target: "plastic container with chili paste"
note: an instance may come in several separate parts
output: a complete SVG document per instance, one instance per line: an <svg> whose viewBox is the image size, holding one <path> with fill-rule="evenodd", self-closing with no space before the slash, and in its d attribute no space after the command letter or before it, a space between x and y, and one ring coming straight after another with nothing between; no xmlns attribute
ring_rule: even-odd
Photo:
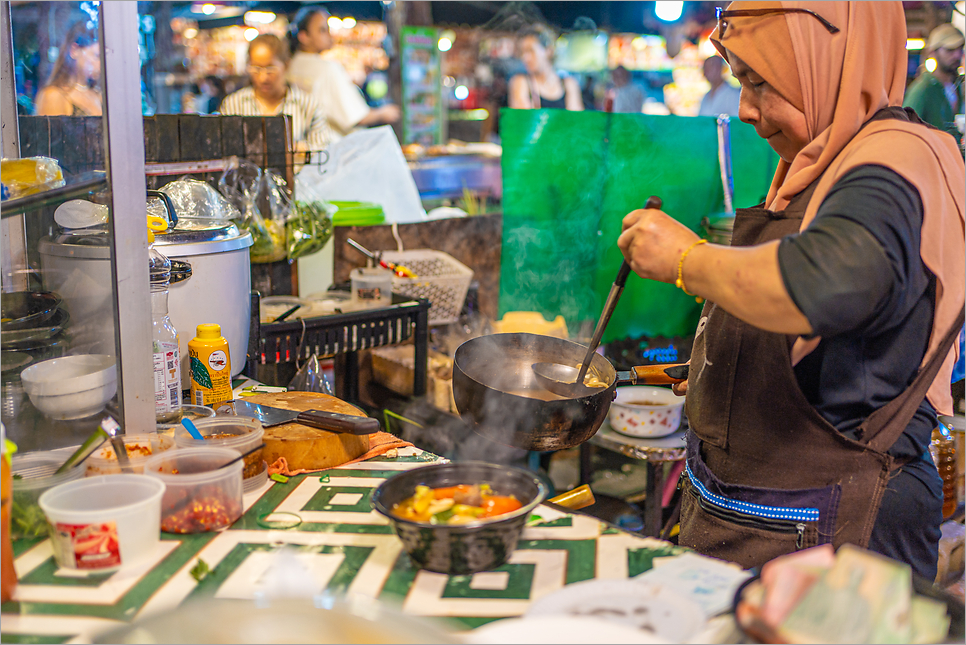
<svg viewBox="0 0 966 645"><path fill-rule="evenodd" d="M170 449L176 445L171 437L154 433L124 435L123 440L128 453L130 469L123 469L124 473L140 474L144 472L144 465L150 457ZM122 469L118 462L113 447L110 442L106 442L86 460L86 476L122 474Z"/></svg>
<svg viewBox="0 0 966 645"><path fill-rule="evenodd" d="M242 461L224 466L239 455L233 448L203 446L192 448L181 448L152 457L145 465L145 475L161 480L165 485L165 493L161 501L161 530L170 533L196 533L220 530L228 527L241 516L243 510L242 499Z"/></svg>
<svg viewBox="0 0 966 645"><path fill-rule="evenodd" d="M238 454L243 454L261 444L264 432L261 423L255 419L225 415L201 420L195 423L199 433L206 438L200 441L192 438L184 427L176 428L174 438L176 446L184 448L193 448L207 446L214 446L233 449ZM263 460L264 450L258 450L244 458L243 477L244 492L248 492L262 485L267 479L267 465Z"/></svg>

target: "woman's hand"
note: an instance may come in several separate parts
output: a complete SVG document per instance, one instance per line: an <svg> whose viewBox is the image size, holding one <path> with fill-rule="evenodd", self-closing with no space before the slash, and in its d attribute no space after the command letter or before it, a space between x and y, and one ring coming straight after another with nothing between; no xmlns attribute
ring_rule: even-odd
<svg viewBox="0 0 966 645"><path fill-rule="evenodd" d="M654 209L640 209L630 213L623 219L623 231L618 240L618 245L632 269L641 277L674 284L677 277L677 264L682 253L692 244L700 238L692 231L660 210Z"/></svg>

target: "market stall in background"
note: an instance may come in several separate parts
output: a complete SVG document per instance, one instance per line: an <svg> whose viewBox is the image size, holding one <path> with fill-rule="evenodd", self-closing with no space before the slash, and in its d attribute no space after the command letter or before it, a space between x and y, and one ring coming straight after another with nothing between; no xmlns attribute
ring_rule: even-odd
<svg viewBox="0 0 966 645"><path fill-rule="evenodd" d="M619 305L611 296L623 258L616 243L626 213L653 203L710 242L729 245L735 209L763 201L779 157L736 115L696 116L712 84L705 75L717 3L682 2L675 17L653 3L330 2L325 20L333 45L318 56L341 66L368 107L399 106L398 121L359 126L318 150L300 148L292 114L222 114L223 98L274 70L250 67L248 45L261 34L286 38L302 2L3 2L2 413L4 444L4 552L3 642L134 639L129 629L163 642L287 641L352 642L363 629L374 642L547 642L594 641L730 642L834 639L819 616L825 584L844 574L894 582L867 598L876 610L854 625L856 642L873 642L894 607L891 639L911 643L963 638L963 396L930 447L946 483L940 575L928 582L863 550L814 549L761 575L676 546L687 417L668 385L684 377L702 305L674 286L628 276ZM555 69L580 87L584 110L508 110L509 80L525 71L516 40L522 28L537 21L554 28ZM589 406L543 390L535 397L533 363L586 352L606 302L614 304L591 359L607 382ZM911 80L928 31L953 16L952 8L907 2ZM42 98L59 60L87 58L58 92L71 100L69 111L46 112ZM770 605L776 582L805 577L816 585L787 606Z"/></svg>

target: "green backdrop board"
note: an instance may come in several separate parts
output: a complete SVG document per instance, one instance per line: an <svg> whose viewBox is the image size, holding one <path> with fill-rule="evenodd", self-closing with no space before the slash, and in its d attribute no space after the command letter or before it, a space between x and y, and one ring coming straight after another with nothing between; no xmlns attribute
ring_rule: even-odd
<svg viewBox="0 0 966 645"><path fill-rule="evenodd" d="M503 241L501 265L500 314L510 311L538 311L548 318L563 315L572 334L583 321L596 321L623 257L616 244L624 215L644 204L649 195L659 195L664 200L664 211L699 233L702 218L723 212L723 192L718 161L715 118L640 115L552 110L502 110L500 126L503 146ZM604 337L604 342L631 336L684 336L692 334L701 308L696 301L671 285L644 280L632 274ZM779 158L751 127L733 119L731 125L736 207L746 207L763 201Z"/></svg>

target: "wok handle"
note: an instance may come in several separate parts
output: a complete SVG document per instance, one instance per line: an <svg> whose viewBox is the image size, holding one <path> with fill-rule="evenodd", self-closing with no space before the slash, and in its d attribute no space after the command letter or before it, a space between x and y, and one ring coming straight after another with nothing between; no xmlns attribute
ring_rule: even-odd
<svg viewBox="0 0 966 645"><path fill-rule="evenodd" d="M593 505L596 501L590 486L585 484L568 492L560 494L546 501L548 501L572 510L578 510Z"/></svg>
<svg viewBox="0 0 966 645"><path fill-rule="evenodd" d="M372 434L380 430L380 424L377 419L317 410L308 410L298 414L296 421L302 424L328 431L358 435L365 435Z"/></svg>
<svg viewBox="0 0 966 645"><path fill-rule="evenodd" d="M679 383L688 379L689 364L685 363L679 364L663 364L632 367L636 384L648 384L655 385Z"/></svg>

